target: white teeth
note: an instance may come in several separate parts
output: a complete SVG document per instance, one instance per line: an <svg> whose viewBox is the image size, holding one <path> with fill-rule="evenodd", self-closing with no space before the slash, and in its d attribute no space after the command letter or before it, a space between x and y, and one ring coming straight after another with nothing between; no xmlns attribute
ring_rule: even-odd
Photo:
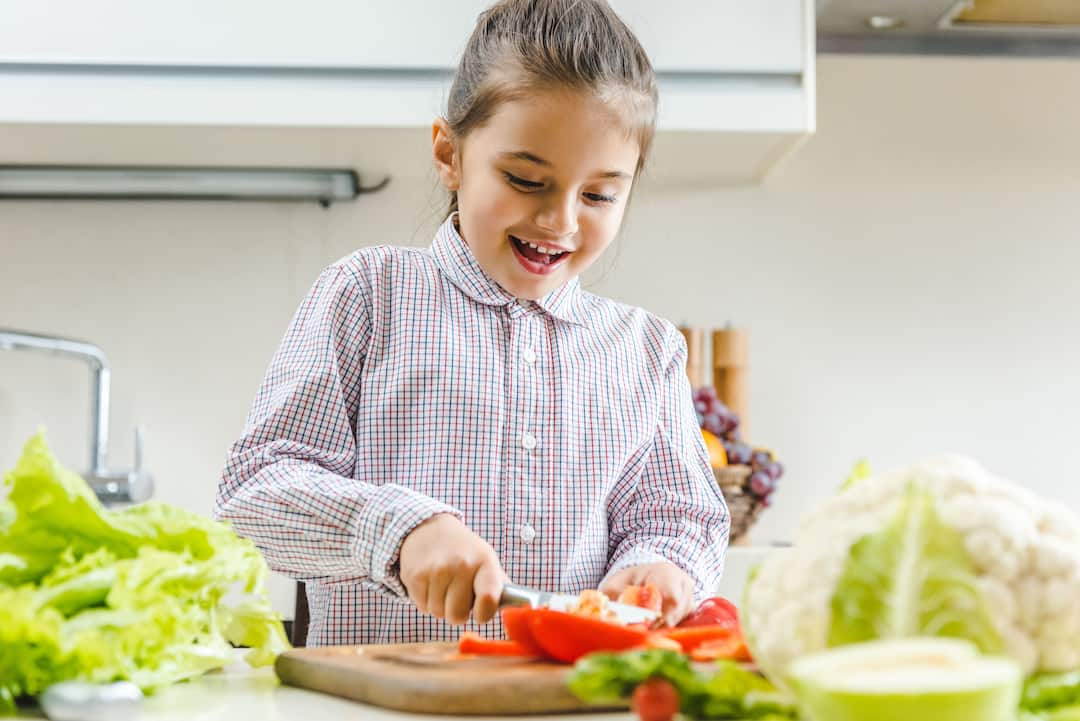
<svg viewBox="0 0 1080 721"><path fill-rule="evenodd" d="M530 247L539 253L553 256L562 254L568 251L564 251L556 249L550 249L532 242L524 240L515 236L510 236L522 244Z"/></svg>
<svg viewBox="0 0 1080 721"><path fill-rule="evenodd" d="M525 244L543 254L556 255L563 251L560 251L546 248L533 243L527 241L523 241Z"/></svg>

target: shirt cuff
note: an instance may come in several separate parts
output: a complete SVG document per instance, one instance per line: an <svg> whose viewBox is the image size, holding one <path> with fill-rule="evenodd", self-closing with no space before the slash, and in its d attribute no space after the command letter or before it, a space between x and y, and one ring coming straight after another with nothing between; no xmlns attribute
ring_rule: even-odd
<svg viewBox="0 0 1080 721"><path fill-rule="evenodd" d="M447 513L463 519L462 511L403 486L389 484L381 486L365 503L357 521L353 554L367 570L367 576L373 584L395 596L402 598L407 597L407 592L400 579L399 559L401 547L406 537L420 524L438 514Z"/></svg>

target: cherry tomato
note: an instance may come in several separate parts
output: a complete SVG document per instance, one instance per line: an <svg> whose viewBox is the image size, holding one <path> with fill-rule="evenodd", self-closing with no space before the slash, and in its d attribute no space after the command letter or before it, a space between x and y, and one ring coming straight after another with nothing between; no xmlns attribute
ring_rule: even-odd
<svg viewBox="0 0 1080 721"><path fill-rule="evenodd" d="M641 721L671 721L679 711L680 705L679 693L671 683L665 679L653 677L647 680L635 688L631 701L631 707Z"/></svg>

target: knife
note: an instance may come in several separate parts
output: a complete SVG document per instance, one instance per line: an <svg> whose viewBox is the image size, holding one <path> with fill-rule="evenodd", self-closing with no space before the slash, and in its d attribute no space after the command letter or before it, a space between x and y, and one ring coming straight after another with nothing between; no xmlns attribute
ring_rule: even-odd
<svg viewBox="0 0 1080 721"><path fill-rule="evenodd" d="M568 612L578 605L578 596L574 595L537 590L511 583L506 583L503 588L499 604L499 607L525 605L535 608L548 608L559 611ZM627 624L642 623L650 626L659 616L659 612L623 603L609 601L607 606L621 623Z"/></svg>

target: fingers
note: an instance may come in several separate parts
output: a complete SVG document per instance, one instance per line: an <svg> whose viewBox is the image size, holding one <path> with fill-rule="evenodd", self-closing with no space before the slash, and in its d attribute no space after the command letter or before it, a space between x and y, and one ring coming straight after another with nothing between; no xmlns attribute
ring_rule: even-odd
<svg viewBox="0 0 1080 721"><path fill-rule="evenodd" d="M420 612L444 619L453 624L465 624L472 610L480 622L489 621L495 614L505 578L505 574L494 551L486 541L471 531L454 515L439 514L417 526L403 541L400 553L400 577L411 600Z"/></svg>
<svg viewBox="0 0 1080 721"><path fill-rule="evenodd" d="M472 572L455 573L446 591L445 600L445 620L454 625L464 624L467 620L473 604L473 589L474 581Z"/></svg>
<svg viewBox="0 0 1080 721"><path fill-rule="evenodd" d="M453 580L453 574L444 569L440 569L429 576L427 590L427 600L425 612L438 618L444 618L446 614L446 601L447 591Z"/></svg>
<svg viewBox="0 0 1080 721"><path fill-rule="evenodd" d="M428 613L427 606L427 594L428 590L426 577L412 578L406 580L403 575L402 582L406 589L409 599L421 613Z"/></svg>
<svg viewBox="0 0 1080 721"><path fill-rule="evenodd" d="M631 567L617 572L608 577L601 585L599 590L612 600L617 600L621 593L628 586L636 584L640 581L637 577L640 572L640 567Z"/></svg>
<svg viewBox="0 0 1080 721"><path fill-rule="evenodd" d="M665 625L674 627L693 610L693 594L694 590L692 581L684 577L677 580L670 594L665 593L662 613Z"/></svg>
<svg viewBox="0 0 1080 721"><path fill-rule="evenodd" d="M472 590L475 599L473 609L474 620L481 624L489 622L495 615L506 578L503 570L497 559L493 558L490 561L481 565L472 581Z"/></svg>
<svg viewBox="0 0 1080 721"><path fill-rule="evenodd" d="M618 600L619 596L628 586L652 584L656 587L662 597L661 614L662 623L669 626L675 626L693 610L694 585L692 579L678 567L668 562L659 562L629 567L611 574L601 585L600 590L612 600Z"/></svg>
<svg viewBox="0 0 1080 721"><path fill-rule="evenodd" d="M687 575L680 570L672 567L673 573L665 574L665 587L662 591L663 597L662 616L666 626L676 626L693 608L694 587L693 582Z"/></svg>
<svg viewBox="0 0 1080 721"><path fill-rule="evenodd" d="M424 606L416 605L421 611L445 620L452 624L459 625L467 622L471 610L477 623L486 623L494 617L505 580L505 575L497 559L491 554L478 563L463 563L453 568L444 568L428 577Z"/></svg>

